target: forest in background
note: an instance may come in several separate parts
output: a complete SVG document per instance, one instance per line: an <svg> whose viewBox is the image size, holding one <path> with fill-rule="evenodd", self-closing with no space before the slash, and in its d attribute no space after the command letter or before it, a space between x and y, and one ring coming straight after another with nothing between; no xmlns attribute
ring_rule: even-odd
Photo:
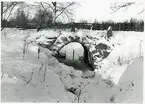
<svg viewBox="0 0 145 104"><path fill-rule="evenodd" d="M111 20L101 21L101 22L96 19L95 19L93 23L90 23L86 20L80 20L79 22L75 22L73 21L74 11L72 11L76 8L72 8L77 5L79 5L75 2L68 2L64 3L56 2L36 2L35 5L28 4L24 2L1 2L1 25L2 29L5 27L13 28L32 29L38 28L38 27L42 29L46 28L53 29L68 29L74 27L78 29L100 30L104 30L108 29L109 26L112 26L113 30L118 31L144 31L144 22L143 20L139 20L135 18L130 18L130 20L125 20L122 22L118 22ZM25 8L30 9L34 8L35 12L33 17L29 16L32 14L25 11ZM123 6L119 8L123 8L125 6L129 6L129 4L127 3L123 5L120 6ZM68 20L68 22L66 23L62 22L62 19ZM12 15L13 10L14 12L14 8L17 8L13 16Z"/></svg>

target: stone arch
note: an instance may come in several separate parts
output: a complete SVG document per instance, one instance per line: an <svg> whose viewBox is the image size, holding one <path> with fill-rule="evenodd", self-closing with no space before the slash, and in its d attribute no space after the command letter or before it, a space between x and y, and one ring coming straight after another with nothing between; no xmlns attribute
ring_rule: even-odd
<svg viewBox="0 0 145 104"><path fill-rule="evenodd" d="M95 70L98 66L98 62L101 61L109 55L110 51L111 49L112 51L112 46L110 46L110 42L105 39L105 38L100 40L103 40L99 42L97 39L93 39L88 36L84 36L82 32L77 32L73 33L60 33L63 35L60 35L49 49L51 50L57 55L60 50L66 45L70 43L75 42L79 43L83 46L84 50L84 62L89 65L92 69L93 70Z"/></svg>
<svg viewBox="0 0 145 104"><path fill-rule="evenodd" d="M71 33L73 34L66 35L64 34L59 36L55 42L49 49L51 50L57 55L58 52L65 46L70 43L75 42L80 43L82 46L84 50L84 55L83 53L84 58L84 62L89 65L92 70L94 69L92 66L92 61L91 63L89 59L91 58L89 54L89 46L87 45L88 43L87 37L80 35L82 36L79 36L80 34L79 35L75 33Z"/></svg>
<svg viewBox="0 0 145 104"><path fill-rule="evenodd" d="M38 44L40 45L47 48L52 51L54 56L56 56L61 49L66 45L72 42L76 42L79 43L83 46L84 50L84 62L89 65L92 69L93 70L98 69L98 62L102 61L102 60L108 56L113 49L114 48L113 44L109 40L104 37L95 37L88 35L90 34L86 35L85 36L83 31L71 32L64 32L64 31L60 33L58 37L53 38L49 38L45 37L46 38L45 42L42 42Z"/></svg>

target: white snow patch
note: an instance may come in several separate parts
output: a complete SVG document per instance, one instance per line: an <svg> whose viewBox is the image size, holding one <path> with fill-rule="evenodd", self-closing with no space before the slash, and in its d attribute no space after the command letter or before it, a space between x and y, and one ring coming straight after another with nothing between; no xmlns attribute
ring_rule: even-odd
<svg viewBox="0 0 145 104"><path fill-rule="evenodd" d="M3 82L1 83L5 82L3 83L11 83L16 84L18 80L15 76L9 76L9 75L4 73L1 81Z"/></svg>
<svg viewBox="0 0 145 104"><path fill-rule="evenodd" d="M119 46L116 46L112 51L107 58L102 61L103 62L98 63L101 67L101 69L96 70L95 69L96 73L100 73L104 79L105 78L112 77L113 82L117 85L120 78L123 73L127 68L128 64L130 64L130 62L136 58L144 56L143 55L143 40L138 40L140 39L135 36L130 36L126 38L125 43Z"/></svg>

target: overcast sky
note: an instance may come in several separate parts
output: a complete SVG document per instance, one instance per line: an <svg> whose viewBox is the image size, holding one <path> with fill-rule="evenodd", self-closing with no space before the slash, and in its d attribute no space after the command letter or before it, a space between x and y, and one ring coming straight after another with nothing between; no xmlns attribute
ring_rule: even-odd
<svg viewBox="0 0 145 104"><path fill-rule="evenodd" d="M109 20L116 21L121 21L128 20L133 17L134 18L143 19L145 12L141 13L143 14L138 15L137 13L141 11L142 11L143 6L145 6L143 2L143 0L129 0L133 2L133 1L137 1L135 5L131 5L127 10L123 9L122 9L115 13L112 13L112 10L110 8L111 3L123 1L126 1L124 0L74 0L79 3L78 4L74 10L74 21L79 22L81 20L87 20L89 22L94 22L95 19L100 22L101 21L105 21ZM24 0L28 2L26 3L32 3L32 1L34 2L35 0ZM59 1L63 2L66 0L56 0ZM48 1L51 2L53 0L50 0ZM32 12L29 14L33 14ZM49 0L47 0L45 0L46 2L47 1ZM28 12L30 11L29 9ZM39 1L39 0L36 1ZM43 0L40 1L43 1Z"/></svg>
<svg viewBox="0 0 145 104"><path fill-rule="evenodd" d="M111 3L113 3L113 1L118 1L116 0L80 0L79 2L81 5L82 6L78 6L76 10L76 15L75 19L78 21L82 19L85 19L89 21L89 22L93 22L96 18L99 21L109 20L120 21L126 20L132 18L130 17L134 17L138 18L143 19L143 17L144 13L143 13L139 15L137 13L141 11L143 6L139 1L135 4L137 5L131 5L128 9L124 11L124 9L117 11L119 12L113 13L112 14L112 10L110 8Z"/></svg>

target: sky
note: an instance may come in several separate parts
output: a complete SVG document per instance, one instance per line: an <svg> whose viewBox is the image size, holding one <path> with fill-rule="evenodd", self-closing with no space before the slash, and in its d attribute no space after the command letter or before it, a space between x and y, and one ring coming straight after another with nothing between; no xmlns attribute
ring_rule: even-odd
<svg viewBox="0 0 145 104"><path fill-rule="evenodd" d="M99 21L113 20L114 21L122 21L132 18L130 17L140 18L138 19L143 19L144 13L143 13L139 15L137 13L141 11L143 6L140 2L136 2L136 5L131 5L128 9L124 11L124 9L117 11L119 12L111 13L113 12L110 8L111 3L114 3L114 0L80 0L79 2L80 4L81 5L76 8L75 19L76 21L80 21L81 19L84 20L88 20L88 22L93 22L95 19Z"/></svg>
<svg viewBox="0 0 145 104"><path fill-rule="evenodd" d="M78 2L76 6L74 8L74 21L77 22L81 21L82 20L86 20L90 23L95 21L96 20L100 22L101 21L105 21L109 20L116 21L121 21L128 20L133 17L133 18L144 19L143 17L144 17L145 12L144 12L141 14L136 14L139 13L141 10L142 12L143 5L145 8L144 2L143 4L143 0L130 0L131 2L136 1L135 5L131 5L127 10L123 9L120 10L114 13L111 12L113 12L110 8L111 3L120 2L125 2L123 1L127 2L124 0L75 0L75 2ZM24 0L28 2L26 3L31 3L35 1L40 1L38 0ZM56 1L62 2L66 2L65 0L58 0ZM41 0L42 1L48 1L48 0ZM67 2L70 1L72 1L73 0L68 0ZM49 0L50 3L50 1L52 1L53 0ZM33 14L32 12L29 14ZM28 11L29 13L29 10Z"/></svg>

